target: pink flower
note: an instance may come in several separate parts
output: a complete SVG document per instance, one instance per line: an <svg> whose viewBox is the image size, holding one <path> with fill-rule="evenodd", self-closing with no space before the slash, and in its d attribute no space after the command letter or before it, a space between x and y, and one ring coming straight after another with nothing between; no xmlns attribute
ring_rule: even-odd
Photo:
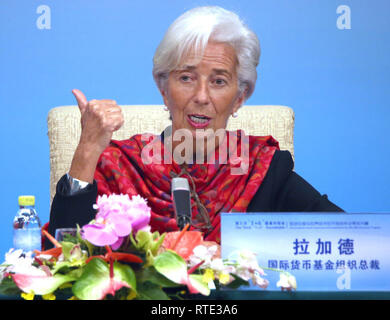
<svg viewBox="0 0 390 320"><path fill-rule="evenodd" d="M133 196L131 200L128 195L119 195L113 194L109 196L105 195L98 197L97 204L93 207L98 210L94 221L87 225L83 226L82 231L82 237L91 243L97 246L101 246L110 245L115 251L119 248L125 239L132 231L136 233L139 230L150 230L149 222L150 220L150 209L147 205L146 200L139 196Z"/></svg>

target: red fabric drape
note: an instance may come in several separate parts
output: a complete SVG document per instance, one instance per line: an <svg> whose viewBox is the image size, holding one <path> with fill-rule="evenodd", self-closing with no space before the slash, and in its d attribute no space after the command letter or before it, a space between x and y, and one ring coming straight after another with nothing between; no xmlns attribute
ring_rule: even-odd
<svg viewBox="0 0 390 320"><path fill-rule="evenodd" d="M117 194L140 195L146 199L152 211L151 224L152 230L162 232L178 230L174 216L171 194L171 171L178 175L181 171L182 167L176 163L166 164L155 161L146 165L145 158L151 160L152 152L147 153L147 157L142 157L142 151L146 146L151 147L151 142L157 150L161 150L162 162L165 149L160 136L150 135L145 141L145 135L135 135L129 139L120 141L113 140L110 145L102 154L99 160L95 174L97 182L99 195L116 193ZM248 169L243 174L233 175L231 170L237 168L242 164L233 163L233 157L228 157L226 163L194 164L189 164L187 170L190 174L195 184L197 194L208 212L213 227L211 232L205 233L205 240L220 242L220 212L245 212L250 202L264 179L275 152L279 147L278 142L270 136L245 136L242 130L232 132L228 132L229 137L235 137L234 143L227 144L229 150L236 148L236 154L248 159ZM195 204L192 215L193 221L200 221L199 212ZM249 145L248 149L242 147L243 138ZM217 148L215 159L221 159Z"/></svg>

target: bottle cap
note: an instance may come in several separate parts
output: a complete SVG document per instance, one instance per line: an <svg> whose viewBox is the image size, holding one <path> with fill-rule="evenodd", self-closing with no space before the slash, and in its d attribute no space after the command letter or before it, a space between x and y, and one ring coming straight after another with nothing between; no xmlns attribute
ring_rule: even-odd
<svg viewBox="0 0 390 320"><path fill-rule="evenodd" d="M19 206L34 206L35 204L35 196L19 196L18 200Z"/></svg>

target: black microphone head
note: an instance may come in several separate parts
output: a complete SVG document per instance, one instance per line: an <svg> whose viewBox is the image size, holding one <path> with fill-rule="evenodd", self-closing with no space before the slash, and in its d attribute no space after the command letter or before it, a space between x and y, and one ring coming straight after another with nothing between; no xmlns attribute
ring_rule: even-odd
<svg viewBox="0 0 390 320"><path fill-rule="evenodd" d="M174 210L177 224L180 229L183 229L187 223L191 224L191 209L190 190L188 180L184 178L172 178L171 190Z"/></svg>

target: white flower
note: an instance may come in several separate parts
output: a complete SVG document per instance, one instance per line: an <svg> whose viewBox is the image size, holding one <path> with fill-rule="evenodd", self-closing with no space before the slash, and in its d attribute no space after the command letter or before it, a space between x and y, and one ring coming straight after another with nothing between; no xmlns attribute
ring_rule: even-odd
<svg viewBox="0 0 390 320"><path fill-rule="evenodd" d="M229 256L229 260L235 261L237 265L236 266L236 270L234 273L241 278L246 281L252 280L253 284L265 289L269 284L268 280L261 277L267 274L265 274L263 269L258 265L256 254L248 250L243 250L239 251L235 251Z"/></svg>
<svg viewBox="0 0 390 320"><path fill-rule="evenodd" d="M32 265L34 259L32 256L32 252L23 253L22 249L16 250L12 248L5 254L5 262L2 264L6 267L2 272L9 272L21 274L32 275L45 275L46 273L42 270Z"/></svg>
<svg viewBox="0 0 390 320"><path fill-rule="evenodd" d="M261 277L260 276L259 272L255 271L253 274L252 279L253 284L258 286L264 289L268 288L269 282L268 280Z"/></svg>
<svg viewBox="0 0 390 320"><path fill-rule="evenodd" d="M210 267L212 257L214 256L218 249L218 245L212 245L214 246L207 247L203 245L199 245L193 249L193 253L189 259L189 266L194 266L201 262L201 261L205 261L204 262L201 267L203 268Z"/></svg>
<svg viewBox="0 0 390 320"><path fill-rule="evenodd" d="M296 291L297 285L296 280L294 276L290 275L291 274L280 273L280 279L277 283L277 286L282 288L283 291L285 289L291 291L289 290L295 289Z"/></svg>
<svg viewBox="0 0 390 320"><path fill-rule="evenodd" d="M20 263L27 263L31 264L34 260L34 258L32 258L32 253L31 251L23 254L23 250L19 249L15 250L16 249L12 248L5 254L5 264L8 264L12 265Z"/></svg>
<svg viewBox="0 0 390 320"><path fill-rule="evenodd" d="M236 270L235 274L241 278L246 281L250 281L248 280L251 279L252 275L252 272L247 268L240 266L236 268Z"/></svg>
<svg viewBox="0 0 390 320"><path fill-rule="evenodd" d="M252 273L256 271L262 276L265 275L264 270L259 267L257 259L256 254L248 250L243 250L239 251L235 251L229 256L229 260L235 261L237 264L237 270L244 275L249 273L253 274ZM250 277L248 274L247 278Z"/></svg>
<svg viewBox="0 0 390 320"><path fill-rule="evenodd" d="M40 260L48 261L54 257L52 255L44 254L40 254L36 256Z"/></svg>
<svg viewBox="0 0 390 320"><path fill-rule="evenodd" d="M32 256L33 253L31 251L29 252L23 253L23 249L18 249L16 250L12 248L5 254L5 260L4 264L9 266L16 267L24 265L30 265L34 262L34 258Z"/></svg>
<svg viewBox="0 0 390 320"><path fill-rule="evenodd" d="M221 258L212 259L209 267L215 272L217 278L221 280L226 284L234 280L233 279L233 278L229 275L235 273L236 271L235 267L231 265L225 264Z"/></svg>
<svg viewBox="0 0 390 320"><path fill-rule="evenodd" d="M210 263L210 268L216 271L222 272L225 268L225 266L222 259L220 258L215 258L217 259L213 259Z"/></svg>
<svg viewBox="0 0 390 320"><path fill-rule="evenodd" d="M256 255L255 253L245 250L243 252L242 250L240 255L241 257L241 261L239 261L239 264L251 270L256 271L262 276L265 275L264 270L259 267Z"/></svg>

